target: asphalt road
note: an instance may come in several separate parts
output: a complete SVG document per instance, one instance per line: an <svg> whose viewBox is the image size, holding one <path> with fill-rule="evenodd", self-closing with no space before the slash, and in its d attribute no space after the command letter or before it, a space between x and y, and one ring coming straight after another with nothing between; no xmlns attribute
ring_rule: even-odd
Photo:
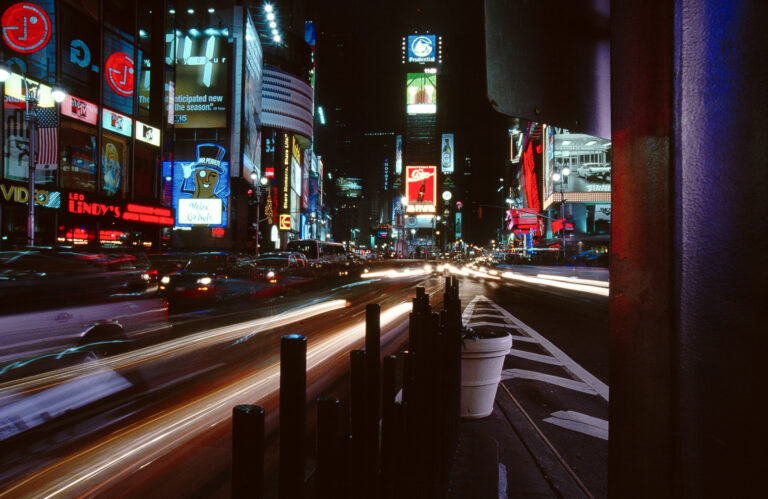
<svg viewBox="0 0 768 499"><path fill-rule="evenodd" d="M512 350L505 360L501 381L592 496L606 498L608 439L608 354L609 350L608 297L603 294L569 290L547 285L510 279L490 279L486 276L463 277L460 282L460 294L463 305L475 305L464 319L470 324L486 323L478 327L507 329L513 336ZM523 275L552 274L549 269L538 269L531 267L513 268L497 269ZM584 269L582 279L607 279L607 273L601 276ZM579 282L568 271L565 275L567 281Z"/></svg>
<svg viewBox="0 0 768 499"><path fill-rule="evenodd" d="M0 442L0 497L43 497L104 496L138 497L159 496L186 497L227 495L231 449L231 410L237 404L261 404L267 409L267 432L276 433L280 336L295 332L307 336L307 401L337 388L349 365L349 350L363 347L365 303L381 303L382 355L393 353L407 341L407 321L416 285L423 285L439 299L442 280L423 272L421 264L409 275L395 273L326 283L311 293L296 293L285 297L285 303L273 304L275 314L258 313L253 319L238 313L234 323L219 317L202 329L116 355L0 384L0 407L20 432Z"/></svg>

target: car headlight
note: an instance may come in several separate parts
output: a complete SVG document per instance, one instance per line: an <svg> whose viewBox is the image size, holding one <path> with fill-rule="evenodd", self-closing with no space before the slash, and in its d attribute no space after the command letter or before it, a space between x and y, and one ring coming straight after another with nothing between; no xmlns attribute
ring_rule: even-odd
<svg viewBox="0 0 768 499"><path fill-rule="evenodd" d="M198 284L206 286L210 284L212 281L213 280L209 277L204 277L197 280L197 282Z"/></svg>
<svg viewBox="0 0 768 499"><path fill-rule="evenodd" d="M275 273L272 271L268 271L266 275L267 278L270 279L274 278L275 277Z"/></svg>
<svg viewBox="0 0 768 499"><path fill-rule="evenodd" d="M170 277L168 276L163 276L161 279L161 283L165 285L169 284L170 282Z"/></svg>

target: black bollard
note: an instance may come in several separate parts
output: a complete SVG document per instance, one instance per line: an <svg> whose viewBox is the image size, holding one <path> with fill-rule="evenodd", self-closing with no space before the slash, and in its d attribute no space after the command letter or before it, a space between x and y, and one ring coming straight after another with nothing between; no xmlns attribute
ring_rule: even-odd
<svg viewBox="0 0 768 499"><path fill-rule="evenodd" d="M380 325L380 304L366 304L366 336L365 340L366 362L365 379L366 383L365 426L366 470L366 477L370 490L378 491L379 448L380 386L380 338L381 334Z"/></svg>
<svg viewBox="0 0 768 499"><path fill-rule="evenodd" d="M397 381L396 377L399 358L393 354L384 358L382 376L382 426L381 449L381 482L382 497L388 499L396 497L396 483L399 475L397 465L398 457L397 451L399 447L398 440L400 432L396 419L396 409Z"/></svg>
<svg viewBox="0 0 768 499"><path fill-rule="evenodd" d="M265 413L263 407L255 405L238 405L233 408L232 439L232 477L231 492L233 498L262 498L264 494L264 477Z"/></svg>
<svg viewBox="0 0 768 499"><path fill-rule="evenodd" d="M303 335L292 334L281 337L280 389L280 457L279 480L279 497L284 499L304 497L304 456L306 381L306 339Z"/></svg>
<svg viewBox="0 0 768 499"><path fill-rule="evenodd" d="M365 378L366 352L362 350L352 350L350 354L350 383L351 387L350 400L351 434L351 452L350 459L351 486L350 497L368 497L366 493L368 489L365 438L366 423L365 419L366 413L365 407L366 403L366 382Z"/></svg>
<svg viewBox="0 0 768 499"><path fill-rule="evenodd" d="M341 412L339 400L335 398L324 397L317 400L317 493L316 497L320 499L336 499L344 494L343 479L344 447L340 431L340 420Z"/></svg>

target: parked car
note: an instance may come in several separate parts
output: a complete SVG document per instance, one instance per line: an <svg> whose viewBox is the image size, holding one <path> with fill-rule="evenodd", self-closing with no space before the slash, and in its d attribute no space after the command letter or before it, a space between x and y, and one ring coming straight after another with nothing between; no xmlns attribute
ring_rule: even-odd
<svg viewBox="0 0 768 499"><path fill-rule="evenodd" d="M142 254L125 251L89 251L46 249L27 249L0 252L0 360L0 365L22 359L68 348L90 346L100 355L107 355L116 351L134 334L144 330L167 326L167 303L155 295L156 287L148 260Z"/></svg>

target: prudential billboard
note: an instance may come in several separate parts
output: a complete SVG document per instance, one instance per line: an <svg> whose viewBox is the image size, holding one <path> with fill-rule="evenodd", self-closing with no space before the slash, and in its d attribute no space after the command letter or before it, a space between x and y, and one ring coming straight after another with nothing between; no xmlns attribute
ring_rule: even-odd
<svg viewBox="0 0 768 499"><path fill-rule="evenodd" d="M430 34L432 35L408 35L408 62L423 63L427 62L431 63L436 61L436 35Z"/></svg>

